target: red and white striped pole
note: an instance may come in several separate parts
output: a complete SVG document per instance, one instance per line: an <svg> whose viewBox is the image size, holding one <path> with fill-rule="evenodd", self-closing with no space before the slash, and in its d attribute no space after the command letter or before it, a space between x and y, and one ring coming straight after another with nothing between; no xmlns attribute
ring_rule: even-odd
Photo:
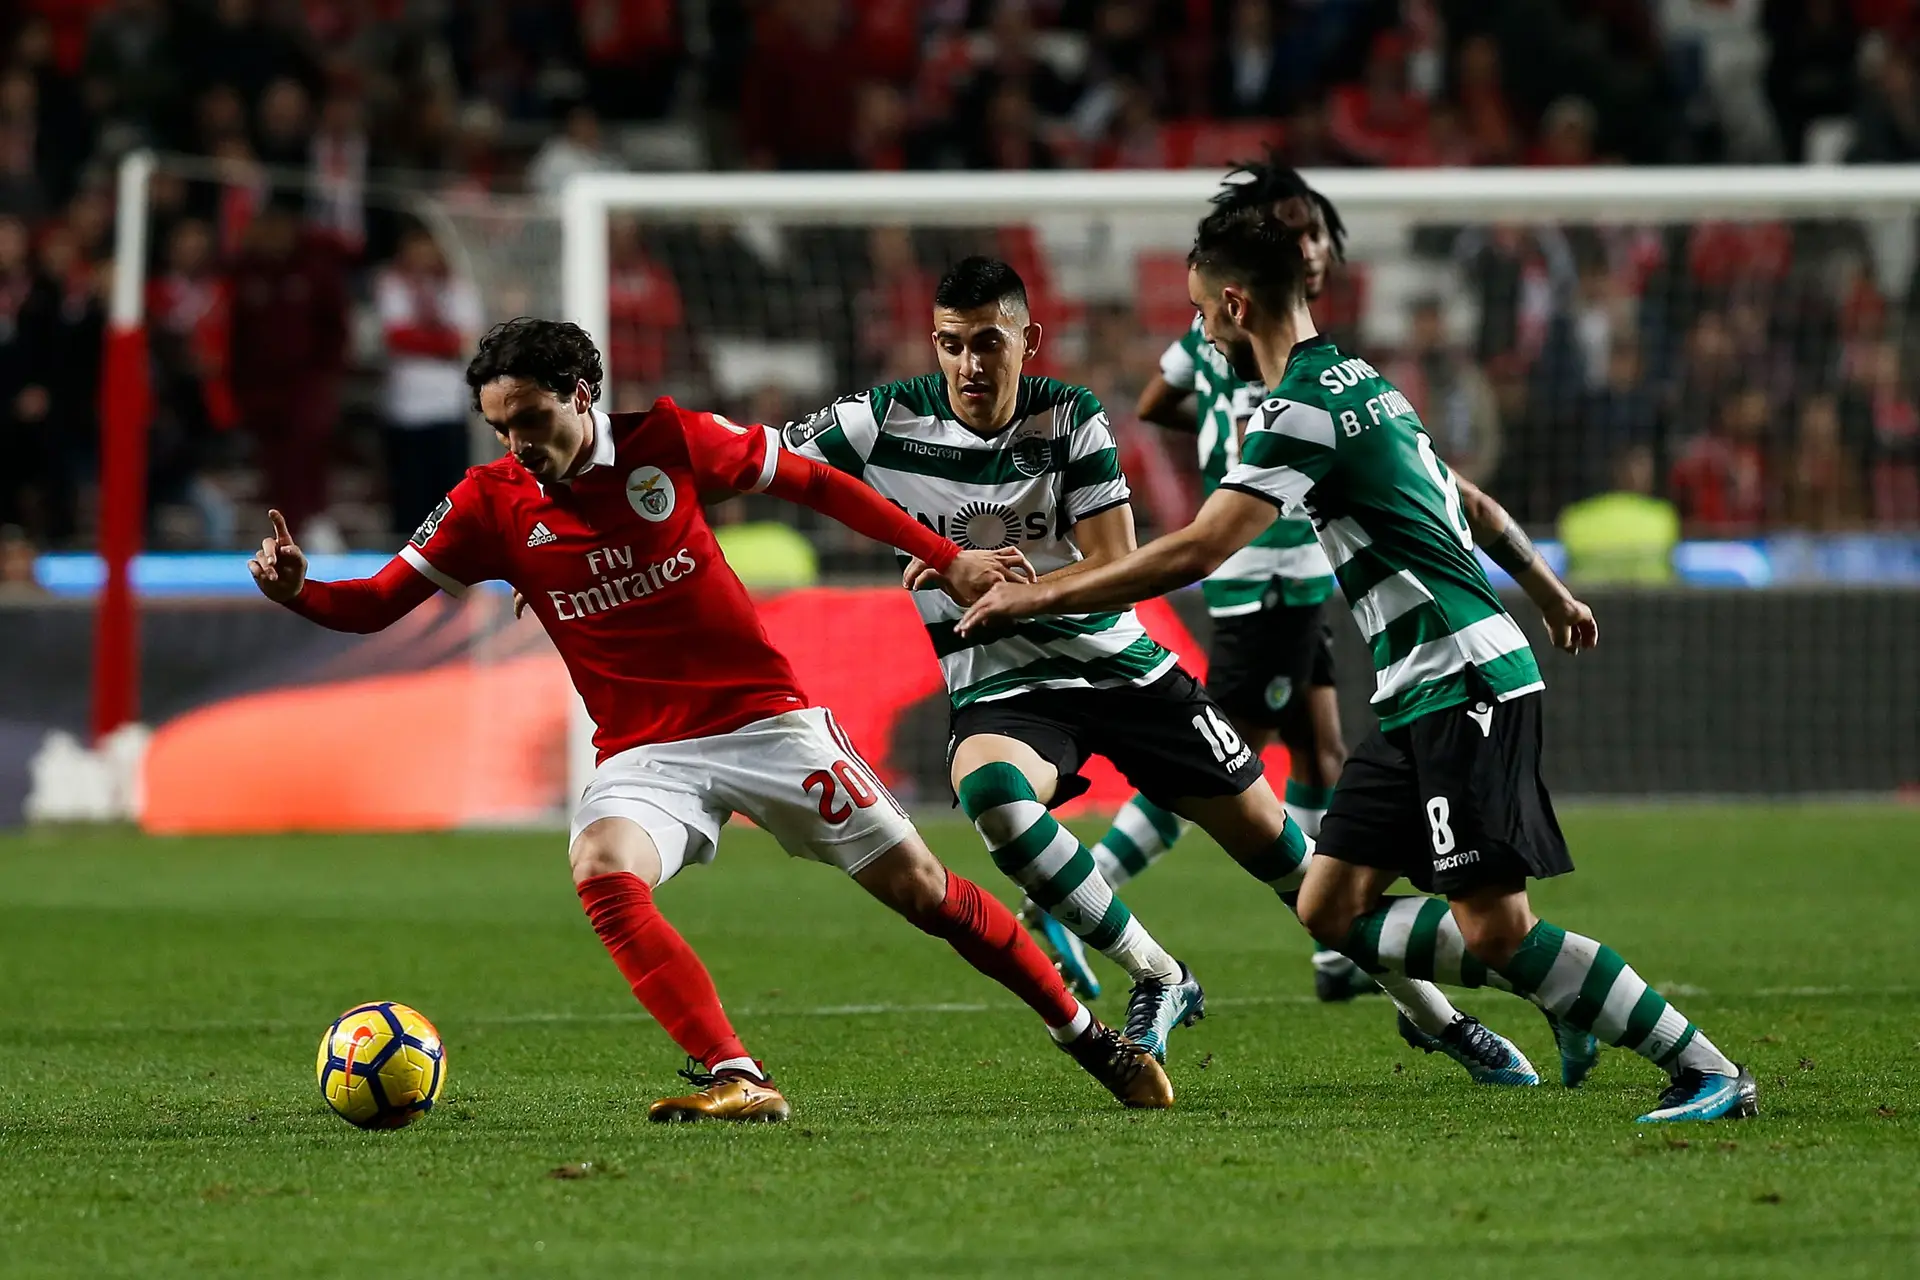
<svg viewBox="0 0 1920 1280"><path fill-rule="evenodd" d="M149 182L155 163L151 152L135 151L122 158L118 172L113 279L104 347L100 395L101 451L99 551L106 572L95 615L92 727L95 741L138 717L139 689L138 616L129 573L143 538L146 507L147 436L152 409L144 321Z"/></svg>

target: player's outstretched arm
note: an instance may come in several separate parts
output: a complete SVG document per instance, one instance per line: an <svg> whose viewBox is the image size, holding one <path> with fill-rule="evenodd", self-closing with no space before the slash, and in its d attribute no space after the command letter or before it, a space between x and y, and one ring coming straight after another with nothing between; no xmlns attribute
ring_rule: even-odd
<svg viewBox="0 0 1920 1280"><path fill-rule="evenodd" d="M434 584L399 557L392 559L375 577L328 583L307 580L307 559L293 540L280 511L268 511L273 531L248 563L252 577L264 596L319 624L334 630L366 634L386 628L423 602L437 590Z"/></svg>
<svg viewBox="0 0 1920 1280"><path fill-rule="evenodd" d="M960 634L1041 614L1066 614L1118 609L1200 579L1274 523L1276 508L1264 500L1236 490L1220 489L1208 498L1191 524L1105 564L1068 575L1053 575L1032 584L1007 583L995 587L968 610L956 626Z"/></svg>
<svg viewBox="0 0 1920 1280"><path fill-rule="evenodd" d="M1474 485L1456 476L1464 513L1475 540L1496 565L1513 577L1540 609L1555 646L1573 655L1597 645L1597 624L1590 608L1576 598L1546 563L1522 528L1498 502Z"/></svg>
<svg viewBox="0 0 1920 1280"><path fill-rule="evenodd" d="M1151 377L1139 396L1135 411L1141 419L1159 426L1189 434L1198 434L1199 426L1196 404L1189 401L1194 392L1170 384L1163 375L1157 374Z"/></svg>
<svg viewBox="0 0 1920 1280"><path fill-rule="evenodd" d="M927 528L864 484L818 462L783 450L778 456L773 476L765 491L817 511L870 538L895 547L914 558L915 565L931 570L939 584L963 604L970 604L992 586L1003 581L1031 579L1034 571L1017 548L964 551L955 543Z"/></svg>

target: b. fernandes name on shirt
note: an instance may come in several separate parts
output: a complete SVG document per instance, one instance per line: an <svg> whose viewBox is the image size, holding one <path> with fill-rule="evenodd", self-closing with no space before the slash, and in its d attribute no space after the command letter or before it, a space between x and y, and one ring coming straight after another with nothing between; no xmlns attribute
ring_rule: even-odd
<svg viewBox="0 0 1920 1280"><path fill-rule="evenodd" d="M552 590L547 591L558 621L570 621L619 608L650 596L693 573L699 566L688 548L682 548L672 556L634 571L634 557L631 546L622 548L601 548L587 553L588 569L601 580L584 590L572 591Z"/></svg>

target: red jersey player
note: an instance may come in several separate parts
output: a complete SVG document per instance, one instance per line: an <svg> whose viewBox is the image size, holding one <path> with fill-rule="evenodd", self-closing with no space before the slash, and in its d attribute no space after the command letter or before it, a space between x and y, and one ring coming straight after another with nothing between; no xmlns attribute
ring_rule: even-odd
<svg viewBox="0 0 1920 1280"><path fill-rule="evenodd" d="M1025 566L1016 552L962 551L854 480L780 448L778 433L658 400L647 413L608 415L595 409L602 377L599 353L575 324L520 318L488 333L466 373L476 404L507 448L507 456L470 471L375 578L329 583L306 580L306 563L278 513L250 569L266 596L331 629L368 632L390 625L440 589L458 595L480 580L503 579L527 599L561 655L594 723L599 765L571 820L570 859L577 892L600 938L645 1008L703 1070L687 1072L696 1092L654 1102L651 1119L784 1120L789 1105L731 1027L705 966L655 906L652 892L687 863L712 860L725 819L743 812L793 854L836 866L923 931L937 936L1040 1013L1054 1039L1127 1106L1169 1107L1172 1088L1153 1056L1098 1022L1075 1000L1005 906L940 864L825 708L810 706L783 655L769 642L742 584L723 559L700 496L764 491L811 507L937 567L948 590L965 604Z"/></svg>

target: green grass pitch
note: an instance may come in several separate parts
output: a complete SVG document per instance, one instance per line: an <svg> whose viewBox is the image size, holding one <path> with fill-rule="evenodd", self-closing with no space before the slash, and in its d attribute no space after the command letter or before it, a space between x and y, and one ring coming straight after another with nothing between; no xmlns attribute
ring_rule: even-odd
<svg viewBox="0 0 1920 1280"><path fill-rule="evenodd" d="M1651 1129L1631 1123L1657 1092L1654 1069L1614 1050L1582 1091L1476 1089L1449 1063L1406 1051L1378 997L1331 1009L1311 1003L1304 934L1203 839L1193 838L1125 896L1208 986L1213 1016L1172 1041L1173 1113L1124 1113L1055 1050L1026 1010L828 870L783 859L759 833L732 831L716 866L690 870L661 899L708 962L750 1046L775 1068L796 1109L788 1126L652 1128L643 1108L676 1081L677 1051L639 1011L578 910L555 833L165 842L119 833L34 833L0 839L0 1275L496 1276L1126 1275L1826 1277L1913 1274L1920 1265L1920 811L1884 807L1579 809L1566 822L1582 872L1537 890L1542 914L1610 942L1760 1079L1762 1117L1745 1123ZM450 1085L432 1116L399 1133L359 1133L325 1111L313 1079L314 1046L335 1012L374 997L416 1004L449 1043ZM1460 1002L1513 1036L1555 1078L1545 1022L1511 997L1475 992ZM930 838L959 869L1006 895L968 829L941 821Z"/></svg>

